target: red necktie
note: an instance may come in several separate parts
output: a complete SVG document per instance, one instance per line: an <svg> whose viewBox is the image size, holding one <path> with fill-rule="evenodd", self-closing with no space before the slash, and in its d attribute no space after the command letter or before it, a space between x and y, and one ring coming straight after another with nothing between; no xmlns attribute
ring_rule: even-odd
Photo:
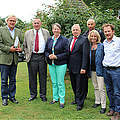
<svg viewBox="0 0 120 120"><path fill-rule="evenodd" d="M35 45L35 50L34 48L35 52L37 52L39 51L39 40L38 29L36 32Z"/></svg>
<svg viewBox="0 0 120 120"><path fill-rule="evenodd" d="M71 51L71 53L73 49L76 41L77 39L77 37L74 37L74 40L72 44Z"/></svg>

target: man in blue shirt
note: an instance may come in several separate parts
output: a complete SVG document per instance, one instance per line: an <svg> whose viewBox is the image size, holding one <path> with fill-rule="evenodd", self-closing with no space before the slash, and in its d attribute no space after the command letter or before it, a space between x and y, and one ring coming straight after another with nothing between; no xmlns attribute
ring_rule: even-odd
<svg viewBox="0 0 120 120"><path fill-rule="evenodd" d="M114 30L114 26L111 24L105 24L101 27L103 27L103 30L106 37L106 40L104 42L104 53L105 53L103 61L104 71L104 79L106 87L108 97L110 102L109 109L110 109L108 113L107 114L108 116L112 116L111 120L120 120L120 38L119 38L114 35L115 31Z"/></svg>

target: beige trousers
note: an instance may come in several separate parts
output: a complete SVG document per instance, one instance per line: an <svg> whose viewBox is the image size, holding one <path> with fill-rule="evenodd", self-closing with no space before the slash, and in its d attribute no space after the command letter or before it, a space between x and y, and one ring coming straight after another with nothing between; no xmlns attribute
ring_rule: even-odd
<svg viewBox="0 0 120 120"><path fill-rule="evenodd" d="M100 76L96 76L96 72L92 71L92 73L91 77L94 88L95 98L95 104L101 104L101 108L106 108L106 96L104 84L104 78Z"/></svg>

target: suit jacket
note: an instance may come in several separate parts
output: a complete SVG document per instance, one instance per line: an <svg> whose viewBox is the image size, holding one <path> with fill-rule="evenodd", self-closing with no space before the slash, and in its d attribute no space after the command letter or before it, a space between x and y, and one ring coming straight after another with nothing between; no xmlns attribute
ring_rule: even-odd
<svg viewBox="0 0 120 120"><path fill-rule="evenodd" d="M73 38L72 36L69 40L69 54L68 67L70 72L77 73L77 74L80 73L80 70L83 69L87 70L89 65L88 66L89 60L89 43L88 41L84 36L80 35L77 40L71 53L70 49L70 45Z"/></svg>
<svg viewBox="0 0 120 120"><path fill-rule="evenodd" d="M22 37L23 39L22 33L19 29L15 28L15 33L14 40L12 37L7 27L8 26L2 27L0 29L0 64L11 65L13 61L13 58L16 65L18 62L18 56L16 52L13 53L11 52L10 51L11 46L13 46L16 38L16 36L18 36L20 44L21 49L22 47L23 41Z"/></svg>
<svg viewBox="0 0 120 120"><path fill-rule="evenodd" d="M54 54L58 57L56 58L58 59L54 60L54 64L56 65L60 65L67 64L68 56L69 52L68 45L68 39L60 35L60 36L57 41L54 47ZM52 65L52 60L49 59L49 55L53 53L52 52L53 41L52 37L50 37L47 42L45 50L45 55L47 59L48 64Z"/></svg>
<svg viewBox="0 0 120 120"><path fill-rule="evenodd" d="M29 62L31 57L33 48L34 40L34 29L33 29L26 31L26 32L24 36L24 41L23 45L25 53L26 61ZM42 33L46 44L48 37L50 37L49 31L45 29L41 28L42 32Z"/></svg>

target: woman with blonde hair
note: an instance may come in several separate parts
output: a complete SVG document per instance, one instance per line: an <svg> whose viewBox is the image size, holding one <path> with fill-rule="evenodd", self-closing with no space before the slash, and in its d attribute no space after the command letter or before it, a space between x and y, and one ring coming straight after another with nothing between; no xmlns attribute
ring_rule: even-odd
<svg viewBox="0 0 120 120"><path fill-rule="evenodd" d="M106 97L104 84L103 71L102 61L104 56L104 48L102 43L100 43L101 38L99 34L96 30L93 30L89 33L88 38L90 42L90 70L92 82L94 87L95 99L95 104L91 107L95 108L101 105L101 108L100 113L102 114L106 112Z"/></svg>

